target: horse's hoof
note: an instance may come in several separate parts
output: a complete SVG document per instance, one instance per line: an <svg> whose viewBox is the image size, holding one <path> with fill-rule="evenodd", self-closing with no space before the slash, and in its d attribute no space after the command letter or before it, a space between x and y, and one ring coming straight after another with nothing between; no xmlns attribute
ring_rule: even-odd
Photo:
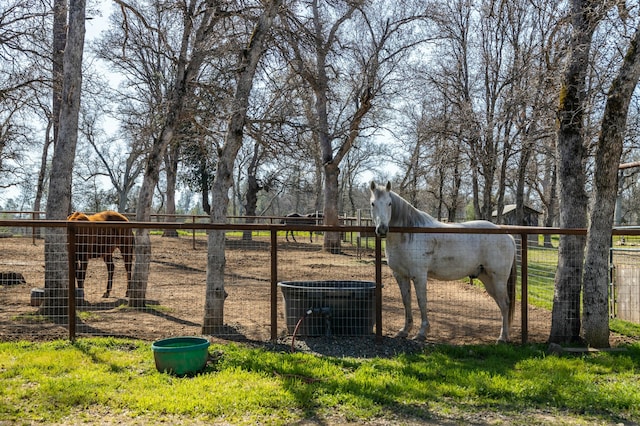
<svg viewBox="0 0 640 426"><path fill-rule="evenodd" d="M419 342L425 342L426 340L426 339L425 335L421 334L416 334L418 335L414 336L412 340Z"/></svg>
<svg viewBox="0 0 640 426"><path fill-rule="evenodd" d="M508 344L509 342L509 340L505 339L498 339L496 342L496 344Z"/></svg>
<svg viewBox="0 0 640 426"><path fill-rule="evenodd" d="M111 295L107 292L103 294L102 298L109 298L110 296Z"/></svg>
<svg viewBox="0 0 640 426"><path fill-rule="evenodd" d="M406 338L408 337L408 333L406 331L402 331L402 330L398 332L397 332L395 336L397 338Z"/></svg>

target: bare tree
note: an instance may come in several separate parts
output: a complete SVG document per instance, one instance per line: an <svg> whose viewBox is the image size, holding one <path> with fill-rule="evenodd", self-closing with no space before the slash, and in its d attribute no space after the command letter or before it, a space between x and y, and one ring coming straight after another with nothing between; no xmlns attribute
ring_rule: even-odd
<svg viewBox="0 0 640 426"><path fill-rule="evenodd" d="M210 53L216 29L222 14L216 2L192 0L179 4L155 4L156 8L151 8L151 17L147 19L143 10L118 0L123 16L124 37L120 37L122 53L119 61L130 73L138 85L147 85L143 95L151 108L157 108L149 118L154 124L147 136L150 141L136 212L136 220L149 221L153 198L168 146L174 142L184 122L185 110L189 96L194 93L195 84ZM144 306L151 250L151 245L148 231L143 229L136 232L136 260L133 272L129 306ZM168 79L159 79L166 71L162 68L167 56L157 53L166 51L174 53L169 59L171 74ZM166 25L175 24L176 28L162 27L162 16Z"/></svg>
<svg viewBox="0 0 640 426"><path fill-rule="evenodd" d="M71 180L77 142L82 80L82 63L85 29L85 12L86 6L84 0L71 0L69 6L69 15L67 36L64 50L62 92L58 136L55 143L48 194L46 215L48 219L64 219L69 213L71 190ZM40 309L46 316L66 316L66 299L68 276L67 251L60 249L65 246L66 238L64 228L49 231L45 238L45 299Z"/></svg>
<svg viewBox="0 0 640 426"><path fill-rule="evenodd" d="M113 189L108 201L116 205L118 211L124 213L130 205L131 192L143 170L143 147L131 141L128 144L114 136L107 136L100 132L97 114L85 112L82 116L82 124L80 128L84 139L88 144L86 155L82 155L76 165L77 166L85 166L84 170L79 167L76 167L76 172L82 181L95 180L98 176L107 178ZM99 109L98 105L94 105L93 109Z"/></svg>
<svg viewBox="0 0 640 426"><path fill-rule="evenodd" d="M181 149L181 145L178 143L171 143L164 152L164 158L166 182L166 204L165 213L167 222L176 222L176 192L178 167ZM178 233L176 229L165 229L163 233L164 237L178 238Z"/></svg>
<svg viewBox="0 0 640 426"><path fill-rule="evenodd" d="M567 65L563 75L558 107L557 160L559 207L559 226L565 228L587 228L587 195L585 191L586 172L584 166L587 153L584 138L586 87L586 76L590 62L589 55L592 38L597 25L602 16L599 7L601 2L586 0L571 0L571 17L572 31L568 52ZM552 315L552 323L549 341L557 343L571 342L580 339L580 299L583 269L585 238L579 235L564 235L560 238Z"/></svg>
<svg viewBox="0 0 640 426"><path fill-rule="evenodd" d="M44 100L51 95L51 6L41 2L29 2L14 0L6 0L0 6L0 188L7 188L22 185L25 189L31 187L34 171L27 164L29 151L43 144L45 160L40 170L41 184L35 200L41 200L43 194L46 177L46 160L51 142L50 127L47 131L42 142L36 143L41 138L37 133L40 126L45 127L52 124L51 105ZM64 45L59 50L59 64L61 65ZM66 1L64 11L64 23L66 23ZM41 207L38 202L34 209L39 211ZM61 89L59 84L58 95Z"/></svg>
<svg viewBox="0 0 640 426"><path fill-rule="evenodd" d="M589 227L585 260L583 310L583 335L589 345L595 347L609 347L609 317L608 304L609 268L608 261L616 199L618 190L618 168L623 150L623 145L629 104L640 77L640 26L638 26L628 48L622 64L609 90L596 151L595 162L593 205Z"/></svg>
<svg viewBox="0 0 640 426"><path fill-rule="evenodd" d="M235 91L232 102L225 137L224 145L221 149L215 179L212 186L212 205L210 219L213 223L226 223L226 213L229 202L228 191L232 187L233 169L238 152L242 146L248 106L256 70L265 48L265 42L270 32L274 20L282 4L282 0L271 0L264 5L246 43L242 46L237 65L237 75ZM224 318L224 303L227 294L224 288L225 246L225 231L213 230L208 235L207 280L203 326L202 330L203 334L213 334L223 326Z"/></svg>
<svg viewBox="0 0 640 426"><path fill-rule="evenodd" d="M383 94L397 65L407 52L422 39L403 37L412 32L403 32L419 16L407 1L402 8L391 9L378 2L368 3L361 1L324 2L320 0L313 0L303 5L309 13L290 13L287 18L284 36L288 44L287 56L296 72L305 80L313 94L313 117L309 124L321 150L321 159L324 175L324 222L335 226L338 222L339 178L340 166L361 133L367 117L374 106L374 98ZM340 252L339 232L325 233L324 249L331 252ZM342 64L348 64L349 70L340 68Z"/></svg>

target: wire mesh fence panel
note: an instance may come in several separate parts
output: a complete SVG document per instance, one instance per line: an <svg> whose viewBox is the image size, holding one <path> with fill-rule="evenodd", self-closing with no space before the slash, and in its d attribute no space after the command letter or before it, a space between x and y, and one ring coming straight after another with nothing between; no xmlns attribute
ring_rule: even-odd
<svg viewBox="0 0 640 426"><path fill-rule="evenodd" d="M66 234L64 228L42 228L42 234L48 234L47 252L53 269L45 277L45 239L32 240L30 235L11 234L0 240L0 314L0 340L64 338L68 336L67 320L68 278L68 270ZM49 289L45 292L45 278L49 281ZM55 309L56 305L62 309Z"/></svg>
<svg viewBox="0 0 640 426"><path fill-rule="evenodd" d="M225 289L227 293L224 306L224 320L225 326L219 335L230 337L246 338L252 340L269 340L271 333L271 306L270 302L271 286L271 252L270 237L268 232L253 232L249 234L237 231L227 232L225 254Z"/></svg>
<svg viewBox="0 0 640 426"><path fill-rule="evenodd" d="M122 254L119 250L114 253L114 268L113 287L108 298L104 293L108 277L105 263L100 259L90 260L85 285L85 298L78 308L78 315L80 324L77 328L78 335L112 335L142 338L147 340L182 335L195 335L200 333L203 308L204 289L206 258L206 250L193 250L191 239L163 237L161 231L151 232L151 255L148 266L149 273L146 285L144 306L129 307L127 272Z"/></svg>
<svg viewBox="0 0 640 426"><path fill-rule="evenodd" d="M555 276L558 264L557 236L552 239L541 236L539 240L528 238L527 253L527 299L529 340L535 342L544 342L549 336L551 321L551 311L553 300ZM517 327L519 323L517 317L515 322ZM517 293L520 299L521 288ZM521 261L518 266L522 267ZM515 311L520 312L521 308Z"/></svg>
<svg viewBox="0 0 640 426"><path fill-rule="evenodd" d="M224 304L223 326L214 335L224 339L270 340L273 331L272 308L277 322L277 337L291 336L302 317L300 336L332 333L346 335L373 334L376 328L370 315L375 308L376 259L373 248L375 238L344 232L339 253L329 253L323 249L324 235L315 229L312 243L307 229L295 231L296 241L285 239L284 230L277 230L276 277L272 277L272 238L270 229L235 230L231 224L226 229L224 289L227 295ZM154 223L150 238L151 243L144 306L130 306L126 253L135 251L133 246L116 247L112 240L122 235L114 230L83 234L82 227L76 228L76 252L87 257L83 289L75 291L77 301L75 331L77 336L124 336L149 340L180 335L197 335L202 333L207 290L208 237L206 229L180 230L177 237L166 237L162 224ZM69 273L67 230L64 226L39 226L8 226L0 242L0 340L67 338L70 332L68 321ZM479 280L440 281L430 276L427 283L427 303L430 327L426 337L429 343L493 343L500 333L501 315L497 304ZM540 239L527 238L528 341L545 342L549 335L554 292L554 280L558 264L558 237L547 238L549 244ZM630 318L639 311L637 299L639 276L635 248L617 244L613 254L612 316ZM381 331L384 336L394 336L405 323L404 307L398 285L383 255L382 272L382 314ZM510 340L518 342L522 331L521 283L520 279ZM294 291L295 308L287 309L282 286L271 289L274 278L278 281L302 286ZM421 318L413 285L411 295L414 324L411 336L419 330ZM113 263L112 287L108 295L109 261ZM32 238L31 228L37 228L42 238ZM315 291L317 287L329 290L320 296ZM518 258L518 276L523 262ZM133 258L132 273L138 259Z"/></svg>
<svg viewBox="0 0 640 426"><path fill-rule="evenodd" d="M279 335L285 334L301 336L360 336L373 334L375 321L375 259L371 250L364 254L362 249L343 238L339 253L329 253L323 249L323 235L314 235L313 243L308 239L297 236L297 242L290 241L279 244L278 261Z"/></svg>
<svg viewBox="0 0 640 426"><path fill-rule="evenodd" d="M627 243L628 239L623 236L617 239L617 243L611 250L611 273L610 304L609 308L611 317L635 323L640 323L640 248L634 247L634 243Z"/></svg>

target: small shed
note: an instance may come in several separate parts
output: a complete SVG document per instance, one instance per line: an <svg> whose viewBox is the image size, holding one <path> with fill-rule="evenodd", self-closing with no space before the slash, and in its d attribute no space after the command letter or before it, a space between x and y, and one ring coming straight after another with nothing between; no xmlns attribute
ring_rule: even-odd
<svg viewBox="0 0 640 426"><path fill-rule="evenodd" d="M543 213L530 207L525 205L524 207L524 226L539 226L539 219L542 214ZM502 225L523 225L516 223L516 205L514 204L504 205L502 216ZM497 216L497 210L492 213L492 218L494 219L494 223Z"/></svg>

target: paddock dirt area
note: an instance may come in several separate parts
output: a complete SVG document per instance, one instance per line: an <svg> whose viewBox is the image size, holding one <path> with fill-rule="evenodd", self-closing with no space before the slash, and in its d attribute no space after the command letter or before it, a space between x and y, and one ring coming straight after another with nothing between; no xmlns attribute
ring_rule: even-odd
<svg viewBox="0 0 640 426"><path fill-rule="evenodd" d="M204 308L206 276L206 236L199 237L194 243L191 237L171 238L152 236L152 255L146 309L132 309L125 306L126 277L122 261L116 251L116 270L112 298L101 298L106 288L107 270L101 258L89 261L83 304L78 309L77 336L106 335L139 338L149 340L178 335L196 335L200 333ZM270 246L268 237L254 237L252 241L228 237L226 247L226 266L225 289L228 294L224 310L225 328L217 337L237 340L268 341L271 335L270 320ZM0 272L15 272L23 274L27 283L0 286L0 340L42 340L69 336L66 326L54 324L38 316L38 308L30 305L31 289L44 287L44 241L27 238L1 238ZM500 316L497 306L480 285L458 282L429 281L428 286L428 308L431 327L427 337L427 343L469 344L494 342L500 331ZM359 252L348 243L343 243L343 253L338 255L323 252L319 241L311 242L300 234L297 243L278 240L278 281L303 280L375 280L374 255L372 251ZM391 339L404 323L404 312L398 288L388 266L383 265L383 299L382 335ZM550 328L550 312L529 306L528 342L545 342ZM283 339L292 334L286 327L282 297L278 289L278 336ZM521 342L521 307L518 301L511 333L513 342ZM414 333L419 326L420 316L413 293Z"/></svg>

